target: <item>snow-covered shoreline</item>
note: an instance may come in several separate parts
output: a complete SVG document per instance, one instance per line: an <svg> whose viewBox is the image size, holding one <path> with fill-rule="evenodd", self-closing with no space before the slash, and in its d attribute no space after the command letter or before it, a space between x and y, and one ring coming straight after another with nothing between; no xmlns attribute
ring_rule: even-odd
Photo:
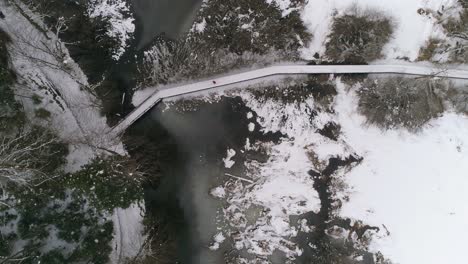
<svg viewBox="0 0 468 264"><path fill-rule="evenodd" d="M463 247L465 237L468 233L462 227L468 220L468 207L465 202L467 198L468 178L466 174L468 167L468 117L460 114L448 112L424 126L420 132L415 134L402 130L381 131L380 129L366 125L364 118L357 113L357 103L355 94L345 92L343 84L338 83L339 91L336 109L346 142L364 157L364 161L345 176L350 187L350 201L344 204L340 215L363 220L368 224L378 226L381 230L372 241L371 249L382 253L395 263L465 263Z"/></svg>

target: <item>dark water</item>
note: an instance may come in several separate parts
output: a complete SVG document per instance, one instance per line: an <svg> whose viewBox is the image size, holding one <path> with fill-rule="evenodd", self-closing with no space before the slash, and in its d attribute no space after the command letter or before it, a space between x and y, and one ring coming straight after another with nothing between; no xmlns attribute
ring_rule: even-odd
<svg viewBox="0 0 468 264"><path fill-rule="evenodd" d="M158 35L163 34L168 38L175 39L179 37L190 28L197 11L199 10L202 0L132 0L134 11L138 18L142 28L141 37L138 44L140 48L149 43L152 39Z"/></svg>
<svg viewBox="0 0 468 264"><path fill-rule="evenodd" d="M110 68L109 75L106 80L106 84L101 93L105 95L104 106L105 104L105 113L111 126L115 125L119 120L133 109L132 103L133 89L137 83L138 76L140 73L137 67L137 62L143 55L144 48L150 44L155 38L164 34L165 38L176 39L183 36L191 26L200 7L202 0L131 0L132 6L132 11L135 16L135 22L136 28L134 36L124 54L119 61ZM99 79L101 77L98 73L95 78Z"/></svg>
<svg viewBox="0 0 468 264"><path fill-rule="evenodd" d="M163 155L153 155L153 163L160 163L161 180L155 185L147 188L147 211L155 213L161 213L170 222L177 238L176 249L179 263L208 264L213 263L225 263L224 258L232 248L229 241L223 244L219 250L213 251L208 249L214 235L220 231L216 228L222 226L222 219L217 218L219 212L223 206L223 202L208 195L211 189L220 185L226 180L224 164L222 160L225 156L228 148L236 149L235 164L228 172L238 175L243 175L243 160L254 158L258 160L265 159L261 154L241 153L247 137L254 143L259 140L263 142L280 140L281 134L266 134L249 132L248 125L253 119L247 119L247 113L252 110L247 108L240 98L223 98L219 103L197 103L196 110L192 111L178 111L173 107L163 112L164 106L159 106L141 120L136 123L129 133L134 137L144 137L146 141L145 148L153 145L158 146Z"/></svg>

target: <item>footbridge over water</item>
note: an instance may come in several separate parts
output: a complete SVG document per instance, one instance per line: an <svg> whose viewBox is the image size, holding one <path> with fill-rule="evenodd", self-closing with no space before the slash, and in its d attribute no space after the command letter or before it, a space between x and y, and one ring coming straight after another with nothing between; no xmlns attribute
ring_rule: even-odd
<svg viewBox="0 0 468 264"><path fill-rule="evenodd" d="M115 126L112 129L112 133L116 135L120 135L130 126L142 116L165 98L167 98L212 89L221 88L225 86L268 77L278 75L297 75L320 74L397 74L427 76L458 79L468 79L468 70L439 68L432 66L394 65L284 65L282 66L273 66L241 73L234 74L216 78L216 81L209 80L186 84L170 88L159 90L150 96L138 106Z"/></svg>

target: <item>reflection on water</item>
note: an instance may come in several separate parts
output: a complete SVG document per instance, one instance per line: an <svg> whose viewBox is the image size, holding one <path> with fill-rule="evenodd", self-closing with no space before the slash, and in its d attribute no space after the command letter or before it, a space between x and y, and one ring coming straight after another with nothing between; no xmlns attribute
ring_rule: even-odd
<svg viewBox="0 0 468 264"><path fill-rule="evenodd" d="M212 251L208 248L213 241L213 236L219 232L222 227L223 219L218 217L223 207L223 202L208 195L211 189L220 185L226 180L224 164L222 160L226 155L226 149L231 148L237 150L236 165L229 171L240 176L243 169L243 161L247 158L239 151L244 148L247 136L253 143L257 140L266 141L277 141L281 135L277 134L263 134L259 132L252 132L248 131L248 124L253 121L247 118L247 113L252 110L247 108L240 98L222 98L218 103L202 103L197 105L197 110L181 112L172 107L163 111L164 105L159 106L141 120L140 119L130 131L134 136L143 134L150 142L146 144L159 144L163 141L172 141L165 148L170 157L161 165L162 179L158 185L147 189L147 200L148 212L158 211L163 213L175 227L177 234L177 255L179 263L202 264L212 264L225 263L225 254L232 254L232 246L228 238L217 251Z"/></svg>
<svg viewBox="0 0 468 264"><path fill-rule="evenodd" d="M188 30L190 27L196 14L200 7L202 0L132 0L134 11L139 19L139 23L142 27L141 36L139 43L139 48L140 48L149 43L156 36L164 33L167 38L175 39Z"/></svg>
<svg viewBox="0 0 468 264"><path fill-rule="evenodd" d="M175 218L178 241L178 256L180 263L207 264L213 264L224 263L224 256L229 245L221 246L219 250L213 252L209 249L213 236L218 232L217 228L219 224L217 217L218 211L222 209L222 202L208 195L211 189L220 185L224 180L224 164L222 160L226 154L227 148L241 149L244 145L246 137L249 135L247 114L250 110L242 102L240 98L224 98L221 102L212 104L204 103L195 111L180 112L172 108L162 111L166 107L161 105L136 123L131 130L132 136L143 135L148 139L151 144L158 144L162 141L168 141L168 137L173 142L167 146L165 152L170 153L170 157L161 167L163 177L159 185L153 189L147 190L147 203L149 211L180 212L168 216Z"/></svg>

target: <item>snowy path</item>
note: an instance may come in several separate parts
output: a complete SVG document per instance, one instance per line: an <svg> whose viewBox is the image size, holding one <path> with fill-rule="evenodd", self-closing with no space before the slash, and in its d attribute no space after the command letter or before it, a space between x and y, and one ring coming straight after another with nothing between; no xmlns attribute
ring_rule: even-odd
<svg viewBox="0 0 468 264"><path fill-rule="evenodd" d="M443 78L468 79L468 70L448 69L424 66L400 65L286 65L284 66L274 66L221 77L215 79L216 83L212 80L202 81L160 90L153 94L137 107L118 124L112 129L116 136L122 133L138 119L162 100L170 97L197 92L243 82L267 77L277 75L319 74L401 74L427 76L435 76Z"/></svg>

